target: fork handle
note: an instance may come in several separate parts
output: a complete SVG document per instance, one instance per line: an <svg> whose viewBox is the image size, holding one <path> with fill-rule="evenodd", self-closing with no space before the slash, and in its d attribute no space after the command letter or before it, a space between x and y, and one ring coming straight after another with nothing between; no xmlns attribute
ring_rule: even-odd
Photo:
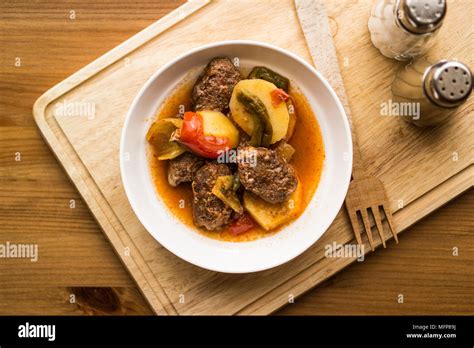
<svg viewBox="0 0 474 348"><path fill-rule="evenodd" d="M364 175L365 169L351 115L348 99L345 90L335 48L323 0L295 0L296 9L305 38L314 64L321 73L329 82L342 103L348 119L351 130L353 149L353 164L352 177L357 178Z"/></svg>
<svg viewBox="0 0 474 348"><path fill-rule="evenodd" d="M364 176L365 170L365 166L362 158L357 136L352 119L350 108L348 103L348 99L345 93L343 85L342 87L343 97L339 96L344 107L350 127L351 131L353 148L353 160L352 177L353 179L358 178Z"/></svg>

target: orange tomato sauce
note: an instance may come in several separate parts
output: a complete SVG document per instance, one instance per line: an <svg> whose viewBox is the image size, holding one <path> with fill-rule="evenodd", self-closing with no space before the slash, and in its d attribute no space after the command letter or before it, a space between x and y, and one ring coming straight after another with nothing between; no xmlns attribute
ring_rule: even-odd
<svg viewBox="0 0 474 348"><path fill-rule="evenodd" d="M291 221L272 230L266 231L258 225L247 232L235 236L226 229L219 232L211 232L197 227L193 224L192 207L193 196L190 184L182 184L177 187L172 187L167 180L167 169L168 161L157 160L152 146L148 145L148 160L152 178L158 195L172 214L186 225L210 238L232 242L241 242L254 240L274 234L297 219L306 208L317 188L321 175L325 155L323 142L319 126L305 96L295 88L290 88L290 95L294 102L297 120L294 132L289 142L294 147L296 151L290 162L296 169L302 190L302 202L300 210ZM164 102L158 110L157 119L175 117L179 114L180 106L186 111L191 110L190 96L194 81L188 81L178 86Z"/></svg>

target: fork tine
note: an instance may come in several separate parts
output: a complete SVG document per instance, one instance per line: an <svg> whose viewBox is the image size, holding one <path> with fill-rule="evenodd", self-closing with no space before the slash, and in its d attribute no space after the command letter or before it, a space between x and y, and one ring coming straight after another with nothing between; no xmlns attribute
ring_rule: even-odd
<svg viewBox="0 0 474 348"><path fill-rule="evenodd" d="M384 235L383 231L383 227L382 222L380 215L379 208L378 206L374 206L370 209L372 209L372 211L374 218L379 234L381 240L384 248L386 248L386 244Z"/></svg>
<svg viewBox="0 0 474 348"><path fill-rule="evenodd" d="M366 209L362 209L361 212L362 217L365 227L366 232L368 237L369 243L370 246L372 251L374 251L374 243L371 231L371 227L368 216L368 213Z"/></svg>
<svg viewBox="0 0 474 348"><path fill-rule="evenodd" d="M348 214L350 218L354 233L357 241L359 245L363 245L361 237L360 230L357 217L357 213L354 211L349 211L349 208L348 210Z"/></svg>
<svg viewBox="0 0 474 348"><path fill-rule="evenodd" d="M385 208L384 204L383 206L382 204L382 209L384 210L385 214L387 220L391 231L397 244L398 244L398 240L397 233L394 227L392 213L391 215L390 209Z"/></svg>

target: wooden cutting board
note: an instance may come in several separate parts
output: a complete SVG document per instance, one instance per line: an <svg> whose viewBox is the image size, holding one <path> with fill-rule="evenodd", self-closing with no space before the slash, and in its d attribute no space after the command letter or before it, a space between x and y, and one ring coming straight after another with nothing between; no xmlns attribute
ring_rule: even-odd
<svg viewBox="0 0 474 348"><path fill-rule="evenodd" d="M355 261L355 258L328 258L324 256L325 246L334 242L340 244L355 243L345 211L341 210L334 223L318 242L298 258L277 268L253 274L239 275L222 274L201 269L179 259L158 244L146 231L134 215L125 195L120 179L118 151L122 124L132 100L146 80L161 66L178 55L200 45L221 40L246 39L265 41L290 50L311 62L311 58L291 0L261 0L217 1L195 0L187 3L117 47L45 93L34 105L34 115L40 130L88 205L126 267L157 314L269 314ZM421 130L395 117L380 117L380 105L390 97L389 86L400 63L384 58L371 46L367 28L371 1L328 1L326 7L363 156L371 173L377 175L386 185L398 232L403 230L472 186L473 171L472 158L472 126L473 98L458 110L457 115L448 123L435 129ZM472 66L472 29L464 18L472 18L472 8L453 1L434 51L444 57L455 57ZM73 104L77 109L62 115L58 109ZM322 13L315 13L315 17L324 18ZM388 247L397 248L393 242Z"/></svg>

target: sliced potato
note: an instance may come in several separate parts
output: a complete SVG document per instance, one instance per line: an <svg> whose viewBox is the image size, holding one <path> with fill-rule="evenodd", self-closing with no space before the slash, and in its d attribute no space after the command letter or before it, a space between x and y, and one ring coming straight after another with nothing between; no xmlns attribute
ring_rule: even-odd
<svg viewBox="0 0 474 348"><path fill-rule="evenodd" d="M268 147L271 143L273 131L269 115L265 106L259 98L245 90L239 90L237 93L237 100L245 109L246 114L250 115L252 119L253 128L249 144L256 147L261 146Z"/></svg>
<svg viewBox="0 0 474 348"><path fill-rule="evenodd" d="M277 88L273 83L259 79L241 80L234 88L230 103L230 108L233 120L249 135L252 135L255 126L254 125L253 118L246 110L242 104L238 101L237 96L240 91L245 91L259 98L265 106L267 110L272 128L272 138L270 143L272 144L282 139L287 134L290 117L285 103L281 103L275 107L272 103L271 92Z"/></svg>
<svg viewBox="0 0 474 348"><path fill-rule="evenodd" d="M233 189L234 185L234 175L228 175L226 176L220 176L217 178L212 190L212 193L222 201L236 212L240 214L243 214L243 209L238 198L236 193Z"/></svg>
<svg viewBox="0 0 474 348"><path fill-rule="evenodd" d="M300 211L302 202L301 195L302 191L300 181L298 184L296 191L291 195L289 200L285 202L274 204L269 203L257 196L247 191L244 193L243 200L244 208L248 211L251 216L260 226L266 230L271 230L293 219Z"/></svg>
<svg viewBox="0 0 474 348"><path fill-rule="evenodd" d="M197 112L202 115L203 121L203 131L205 135L210 135L218 137L223 137L229 139L230 143L230 147L234 148L238 146L239 140L239 134L238 130L234 125L223 113L216 111L211 111L206 110Z"/></svg>
<svg viewBox="0 0 474 348"><path fill-rule="evenodd" d="M167 118L163 119L159 119L153 123L147 133L146 138L149 143L154 147L159 160L166 160L174 158L180 155L186 151L186 149L176 142L170 140L172 133L177 129L181 128L183 120L176 118Z"/></svg>

